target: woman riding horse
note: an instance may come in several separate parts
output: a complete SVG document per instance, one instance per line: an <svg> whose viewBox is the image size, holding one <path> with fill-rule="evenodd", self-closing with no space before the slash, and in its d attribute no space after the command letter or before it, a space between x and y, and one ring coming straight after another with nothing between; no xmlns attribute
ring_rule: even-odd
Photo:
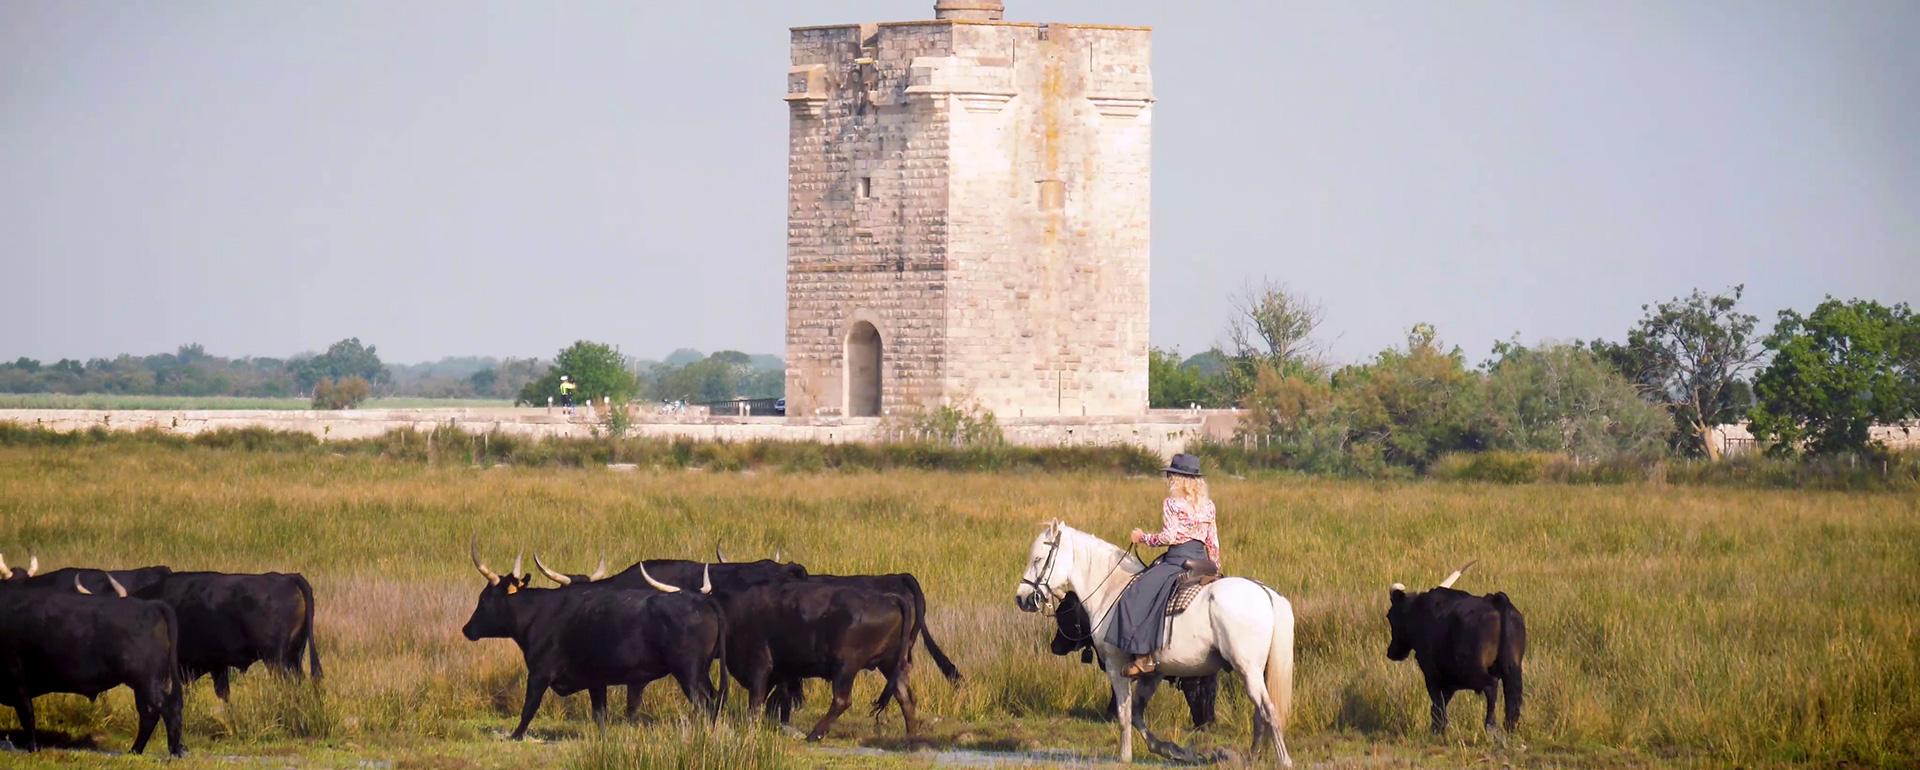
<svg viewBox="0 0 1920 770"><path fill-rule="evenodd" d="M1179 578L1189 561L1209 561L1217 568L1220 556L1215 507L1210 498L1197 456L1177 453L1164 471L1168 482L1168 495L1163 502L1163 523L1161 531L1150 533L1134 528L1129 538L1135 543L1169 549L1135 578L1122 595L1114 610L1115 622L1109 627L1108 642L1135 657L1125 675L1135 678L1155 672L1157 665L1152 654L1161 646L1165 610Z"/></svg>

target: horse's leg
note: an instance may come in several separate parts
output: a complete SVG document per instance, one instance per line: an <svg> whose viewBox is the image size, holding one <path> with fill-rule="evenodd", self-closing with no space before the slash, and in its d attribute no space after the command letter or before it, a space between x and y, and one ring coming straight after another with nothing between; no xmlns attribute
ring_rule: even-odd
<svg viewBox="0 0 1920 770"><path fill-rule="evenodd" d="M1243 675L1248 695L1253 705L1253 739L1249 751L1249 755L1258 756L1263 737L1269 738L1281 767L1291 767L1292 763L1284 741L1281 710L1268 683L1270 665L1282 667L1275 673L1287 677L1292 653L1291 615L1275 613L1267 624L1246 622L1234 624L1218 618L1213 619L1216 651ZM1291 683L1283 680L1277 686L1290 687Z"/></svg>
<svg viewBox="0 0 1920 770"><path fill-rule="evenodd" d="M1150 751L1172 760L1182 762L1191 762L1197 759L1193 754L1177 744L1163 739L1151 732L1146 721L1147 708L1155 691L1164 678L1158 675L1147 675L1134 682L1134 695L1131 705L1133 726L1139 730Z"/></svg>
<svg viewBox="0 0 1920 770"><path fill-rule="evenodd" d="M1120 761L1124 763L1132 763L1132 680L1125 676L1123 668L1110 667L1107 671L1118 711L1116 715L1120 730L1121 745L1120 754ZM1115 658L1123 658L1128 656L1120 655Z"/></svg>

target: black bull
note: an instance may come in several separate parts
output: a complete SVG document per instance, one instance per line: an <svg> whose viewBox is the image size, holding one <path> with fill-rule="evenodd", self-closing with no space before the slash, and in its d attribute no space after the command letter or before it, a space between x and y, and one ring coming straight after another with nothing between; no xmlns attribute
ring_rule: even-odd
<svg viewBox="0 0 1920 770"><path fill-rule="evenodd" d="M1486 698L1484 727L1492 732L1497 693L1504 688L1505 699L1504 729L1511 731L1519 719L1522 703L1522 667L1526 644L1526 631L1523 617L1503 592L1481 597L1443 586L1410 597L1397 584L1390 594L1389 624L1392 635L1387 655L1390 660L1403 661L1411 652L1417 658L1431 702L1432 732L1443 733L1447 725L1447 705L1457 690L1473 690Z"/></svg>
<svg viewBox="0 0 1920 770"><path fill-rule="evenodd" d="M315 602L311 585L298 573L231 574L208 572L177 572L129 594L136 598L160 601L172 607L180 622L179 662L187 683L210 673L218 698L228 700L230 669L246 670L258 661L277 673L300 677L302 652L308 659L309 673L317 680L324 675L314 637Z"/></svg>
<svg viewBox="0 0 1920 770"><path fill-rule="evenodd" d="M595 720L604 722L608 687L622 685L629 687L627 717L634 717L640 691L652 680L673 676L690 702L716 717L725 698L727 670L723 659L717 689L707 678L711 663L722 656L728 637L727 619L711 597L692 591L671 593L631 590L591 583L552 589L525 589L527 575L509 576L486 575L490 579L462 633L470 640L511 637L520 648L529 674L521 718L511 738L522 739L548 688L562 696L588 689Z"/></svg>
<svg viewBox="0 0 1920 770"><path fill-rule="evenodd" d="M177 672L177 636L179 625L172 609L163 603L109 596L88 596L56 591L0 591L0 703L13 707L24 732L24 746L29 752L38 748L32 698L46 693L73 693L91 698L122 684L133 690L139 725L132 752L142 754L156 724L164 719L171 754L184 754L181 736L182 683Z"/></svg>
<svg viewBox="0 0 1920 770"><path fill-rule="evenodd" d="M705 563L670 559L650 559L630 566L623 571L594 580L588 574L561 575L575 584L591 580L594 585L607 585L627 588L652 589L647 578L684 589L698 590L704 580L710 580L715 594L726 595L757 586L799 580L831 585L859 587L901 597L911 604L913 611L913 634L925 645L930 656L945 678L952 682L958 682L960 672L934 639L926 623L926 599L922 587L914 576L907 573L867 576L811 575L802 564L771 561ZM797 681L775 681L771 708L787 713L803 704L804 692ZM639 692L629 691L629 710L637 701ZM545 565L536 557L542 571L547 572Z"/></svg>
<svg viewBox="0 0 1920 770"><path fill-rule="evenodd" d="M808 580L766 585L719 595L733 632L728 644L728 666L749 692L749 710L777 706L783 723L791 716L790 699L769 700L776 685L796 694L804 678L828 679L832 690L832 705L809 733L808 740L818 741L849 706L854 681L860 670L880 670L887 680L871 711L877 717L891 699L899 704L909 737L916 731L915 702L908 682L917 621L912 603L903 597L853 585L824 583Z"/></svg>
<svg viewBox="0 0 1920 770"><path fill-rule="evenodd" d="M1057 627L1049 648L1053 654L1064 656L1079 650L1083 662L1097 663L1097 654L1094 648L1091 619L1075 593L1068 591L1055 612ZM1203 677L1172 677L1171 681L1185 696L1194 728L1201 728L1215 721L1218 674L1210 674ZM1108 721L1117 720L1117 703L1111 694L1103 716ZM1134 714L1143 713L1145 703L1135 703Z"/></svg>

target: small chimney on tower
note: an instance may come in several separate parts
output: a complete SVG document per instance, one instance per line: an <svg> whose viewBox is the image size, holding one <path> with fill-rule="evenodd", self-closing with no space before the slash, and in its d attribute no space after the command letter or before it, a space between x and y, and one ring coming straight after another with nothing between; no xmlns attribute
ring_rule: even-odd
<svg viewBox="0 0 1920 770"><path fill-rule="evenodd" d="M993 21L1001 20L1004 12L1004 3L1000 0L935 0L935 18L942 20L960 20Z"/></svg>

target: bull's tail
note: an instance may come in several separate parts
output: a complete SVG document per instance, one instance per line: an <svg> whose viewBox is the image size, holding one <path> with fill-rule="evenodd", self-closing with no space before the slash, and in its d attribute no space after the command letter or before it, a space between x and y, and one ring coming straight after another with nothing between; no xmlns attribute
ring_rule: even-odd
<svg viewBox="0 0 1920 770"><path fill-rule="evenodd" d="M912 588L919 635L933 661L944 677L951 683L957 683L961 677L957 668L935 641L931 633L926 611L926 603L924 594L918 581L909 573L907 579Z"/></svg>
<svg viewBox="0 0 1920 770"><path fill-rule="evenodd" d="M1278 734L1283 735L1290 716L1292 701L1294 657L1294 616L1290 602L1284 597L1268 589L1273 598L1274 624L1265 670L1265 683L1274 709L1273 720Z"/></svg>
<svg viewBox="0 0 1920 770"><path fill-rule="evenodd" d="M292 577L302 594L306 605L303 639L309 659L309 673L313 679L318 680L323 677L323 671L317 647L317 639L315 625L316 602L310 583L301 575L295 573ZM292 661L293 667L297 670L297 652Z"/></svg>
<svg viewBox="0 0 1920 770"><path fill-rule="evenodd" d="M1488 596L1500 616L1500 640L1494 668L1502 683L1504 702L1504 721L1507 729L1511 730L1518 721L1523 701L1523 661L1526 644L1526 631L1523 616L1502 591Z"/></svg>
<svg viewBox="0 0 1920 770"><path fill-rule="evenodd" d="M882 713L893 698L896 686L904 686L911 669L911 653L915 639L919 619L916 615L913 604L906 599L896 595L890 595L900 610L903 623L894 665L889 672L881 694L876 700L870 713L876 718Z"/></svg>
<svg viewBox="0 0 1920 770"><path fill-rule="evenodd" d="M179 661L179 625L176 614L171 605L156 601L152 603L160 610L166 622L168 638L168 647L165 670L167 675L166 688L163 693L163 709L177 709L171 713L177 714L183 705L184 697L184 687L189 680Z"/></svg>
<svg viewBox="0 0 1920 770"><path fill-rule="evenodd" d="M715 689L717 694L710 708L710 719L717 720L724 707L729 687L729 674L726 662L727 638L729 629L725 611L717 602L708 596L708 602L714 609L718 624L718 632L713 655L718 661L718 685Z"/></svg>

